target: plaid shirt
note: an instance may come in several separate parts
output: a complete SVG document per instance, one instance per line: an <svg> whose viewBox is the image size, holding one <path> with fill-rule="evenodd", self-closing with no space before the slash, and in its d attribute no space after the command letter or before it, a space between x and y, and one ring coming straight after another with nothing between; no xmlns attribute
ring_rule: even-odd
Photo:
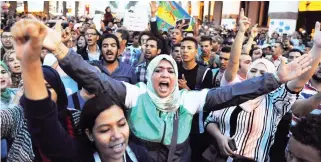
<svg viewBox="0 0 321 162"><path fill-rule="evenodd" d="M306 83L300 94L299 98L302 99L307 99L311 97L319 92L316 88L312 86L311 82L309 81L310 82ZM296 117L293 113L292 115L292 119L291 124L292 126L296 125L297 122L300 121L300 118ZM315 108L312 112L309 113L312 114L317 114L315 115L321 114L321 104L317 107L319 108Z"/></svg>
<svg viewBox="0 0 321 162"><path fill-rule="evenodd" d="M146 61L140 64L136 67L136 73L138 77L138 82L142 82L147 83L146 75L147 69L147 65Z"/></svg>
<svg viewBox="0 0 321 162"><path fill-rule="evenodd" d="M126 51L124 51L121 58L120 57L121 62L128 64L132 66L138 65L137 64L138 62L141 54L141 50L133 47L131 46L127 48Z"/></svg>

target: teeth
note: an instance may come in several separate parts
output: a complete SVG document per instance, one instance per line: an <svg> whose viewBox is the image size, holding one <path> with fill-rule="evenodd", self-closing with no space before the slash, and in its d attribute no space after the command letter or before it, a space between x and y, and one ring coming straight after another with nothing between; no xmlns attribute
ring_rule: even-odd
<svg viewBox="0 0 321 162"><path fill-rule="evenodd" d="M114 150L115 149L121 148L123 144L119 144L119 145L114 146Z"/></svg>

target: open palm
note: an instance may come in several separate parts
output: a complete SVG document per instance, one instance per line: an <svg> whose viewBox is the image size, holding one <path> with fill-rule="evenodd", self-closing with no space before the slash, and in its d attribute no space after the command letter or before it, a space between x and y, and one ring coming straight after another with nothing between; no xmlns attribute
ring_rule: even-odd
<svg viewBox="0 0 321 162"><path fill-rule="evenodd" d="M51 51L55 51L58 45L62 42L61 33L61 20L60 20L58 21L57 21L55 26L54 29L52 29L48 27L47 26L47 31L48 31L43 44L44 47Z"/></svg>
<svg viewBox="0 0 321 162"><path fill-rule="evenodd" d="M151 13L154 14L156 14L157 10L158 12L158 7L156 1L151 1L153 2L150 2Z"/></svg>
<svg viewBox="0 0 321 162"><path fill-rule="evenodd" d="M310 69L311 67L310 65L312 61L311 56L307 54L305 54L300 57L296 59L290 63L289 64L285 64L285 62L283 59L278 69L277 74L279 78L280 82L284 83L294 79L301 75Z"/></svg>
<svg viewBox="0 0 321 162"><path fill-rule="evenodd" d="M313 39L314 43L314 45L320 48L321 48L321 38L320 23L318 22L316 22L315 27L315 31Z"/></svg>
<svg viewBox="0 0 321 162"><path fill-rule="evenodd" d="M239 29L241 32L245 32L250 26L251 22L251 20L244 15L244 10L242 7L240 14L239 27L240 25Z"/></svg>

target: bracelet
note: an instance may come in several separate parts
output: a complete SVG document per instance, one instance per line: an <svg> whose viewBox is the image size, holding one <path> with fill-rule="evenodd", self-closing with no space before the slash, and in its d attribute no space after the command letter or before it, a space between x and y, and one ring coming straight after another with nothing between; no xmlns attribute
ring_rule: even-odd
<svg viewBox="0 0 321 162"><path fill-rule="evenodd" d="M60 48L61 49L57 52L58 53L53 55L56 57L58 56L63 52L64 48Z"/></svg>

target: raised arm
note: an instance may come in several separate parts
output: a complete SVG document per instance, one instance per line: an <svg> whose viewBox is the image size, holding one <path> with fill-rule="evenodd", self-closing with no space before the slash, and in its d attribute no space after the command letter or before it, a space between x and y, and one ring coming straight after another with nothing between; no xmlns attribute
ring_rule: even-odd
<svg viewBox="0 0 321 162"><path fill-rule="evenodd" d="M279 67L277 72L273 74L265 74L261 77L253 78L231 86L227 86L216 89L212 89L208 92L205 103L204 109L212 111L232 106L235 106L247 101L268 93L276 89L282 84L294 79L308 71L311 67L310 65L311 61L311 57L304 55L298 58L299 62L294 62L294 61L287 65L283 64ZM293 69L290 67L295 67Z"/></svg>
<svg viewBox="0 0 321 162"><path fill-rule="evenodd" d="M152 1L150 4L151 12L151 22L150 20L151 31L155 36L159 34L159 31L158 31L156 19L157 19L156 16L157 10L158 12L158 7L156 1Z"/></svg>
<svg viewBox="0 0 321 162"><path fill-rule="evenodd" d="M49 157L56 156L72 156L76 155L75 150L76 143L61 126L57 119L57 111L56 104L51 99L46 87L40 60L40 55L42 47L42 43L47 33L46 26L37 20L21 20L14 25L11 30L14 39L16 43L15 46L17 57L20 60L22 68L22 77L24 84L24 92L25 96L20 100L25 111L25 116L28 122L28 128L33 138L33 141L37 143L43 153Z"/></svg>
<svg viewBox="0 0 321 162"><path fill-rule="evenodd" d="M315 28L314 44L309 54L312 58L312 62L311 67L307 72L293 80L288 83L287 82L288 89L294 92L299 92L310 78L314 75L313 74L316 70L317 69L321 59L321 38L320 23L316 21ZM295 61L299 62L303 60L296 59Z"/></svg>
<svg viewBox="0 0 321 162"><path fill-rule="evenodd" d="M194 16L193 19L194 17L195 25L193 30L194 34L194 38L195 38L199 36L199 29L198 16Z"/></svg>
<svg viewBox="0 0 321 162"><path fill-rule="evenodd" d="M103 92L108 91L119 97L121 101L125 101L126 89L122 83L111 78L107 75L101 72L97 69L85 61L84 61L82 57L74 51L66 47L61 41L60 35L61 27L58 21L55 30L47 28L48 33L47 34L43 44L45 48L49 49L57 58L59 62L60 67L73 79L82 87L86 89L89 93L94 94L98 94Z"/></svg>
<svg viewBox="0 0 321 162"><path fill-rule="evenodd" d="M307 99L298 100L294 103L292 107L292 112L294 116L299 117L299 118L307 115L315 109L319 107L320 107L321 101L321 92L318 92L318 93Z"/></svg>
<svg viewBox="0 0 321 162"><path fill-rule="evenodd" d="M278 81L273 74L269 73L265 73L262 77L258 77L241 82L230 86L226 86L215 89L211 89L207 94L205 102L204 109L208 110L209 111L213 111L225 108L232 106L235 106L247 101L268 93L278 88L278 87L283 83Z"/></svg>
<svg viewBox="0 0 321 162"><path fill-rule="evenodd" d="M244 53L248 55L249 55L251 48L255 38L257 37L258 32L257 25L259 24L256 24L256 25L252 27L250 35L248 39L247 45L246 43L244 50L243 48L242 53Z"/></svg>
<svg viewBox="0 0 321 162"><path fill-rule="evenodd" d="M227 82L232 82L235 78L237 74L237 72L239 68L239 60L241 55L242 49L242 45L245 31L249 28L250 24L250 22L248 18L244 16L244 10L242 9L241 8L239 26L239 30L236 37L234 42L231 48L231 56L228 63L227 67L225 71L224 76Z"/></svg>

